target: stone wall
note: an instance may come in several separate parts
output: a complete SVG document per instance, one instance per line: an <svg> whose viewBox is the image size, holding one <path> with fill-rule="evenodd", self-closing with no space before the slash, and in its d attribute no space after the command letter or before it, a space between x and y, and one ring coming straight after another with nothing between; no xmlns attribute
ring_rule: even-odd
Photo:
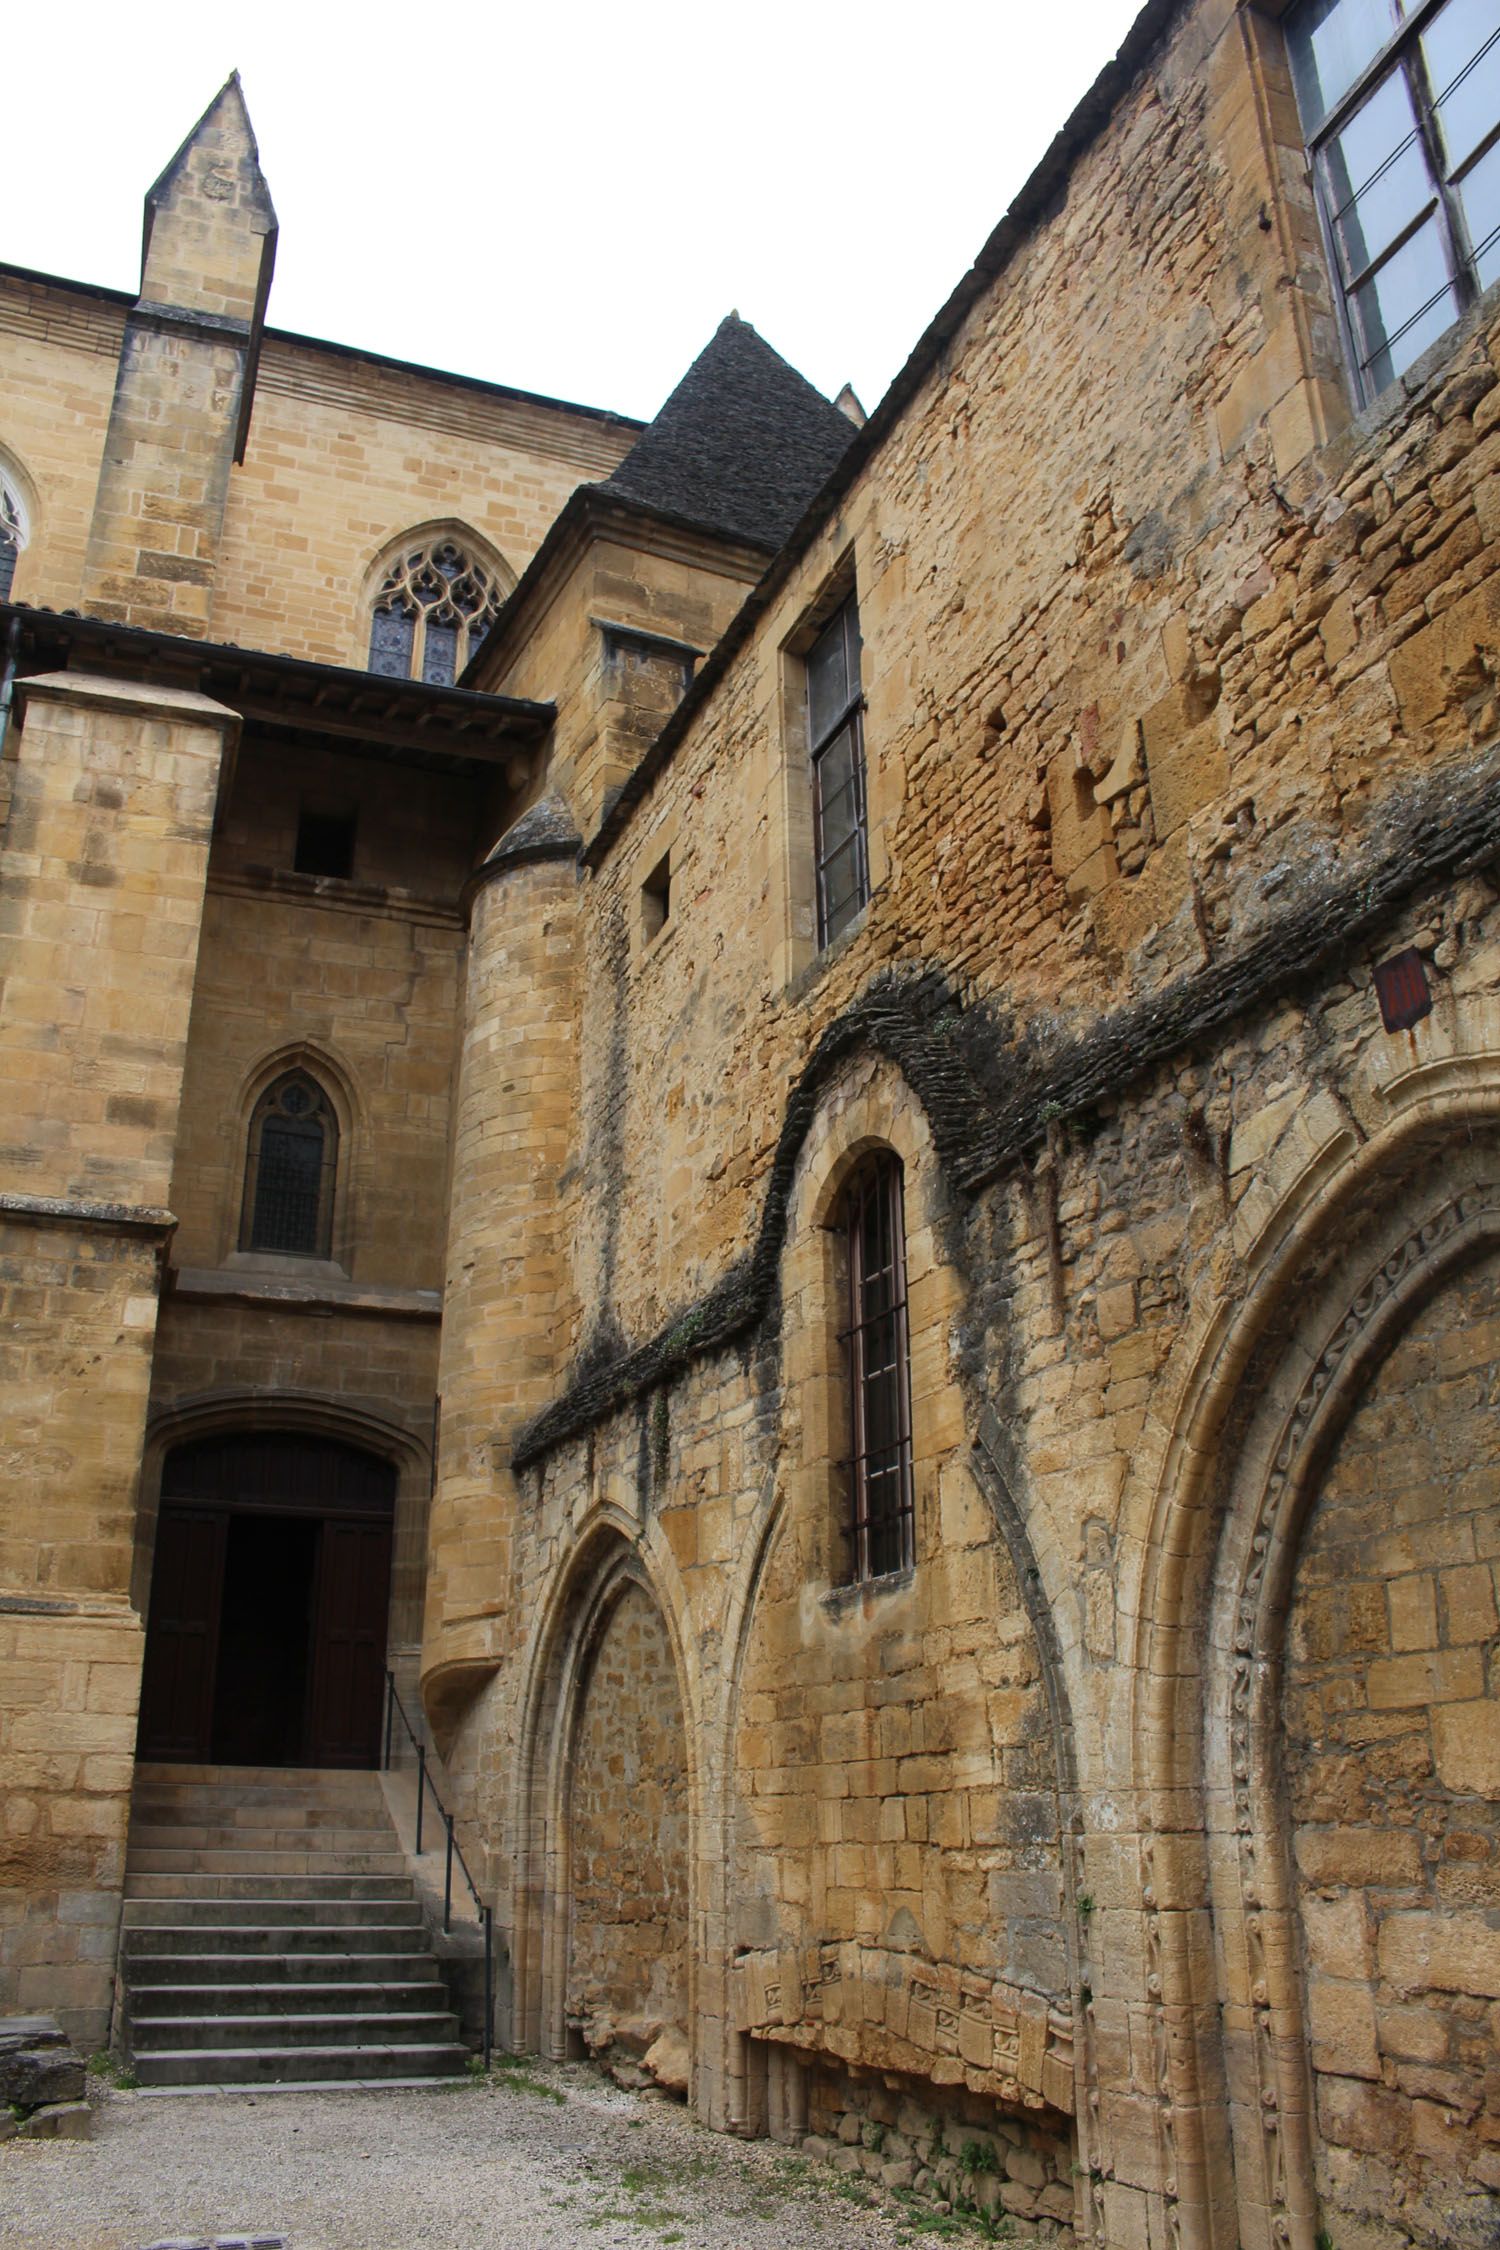
<svg viewBox="0 0 1500 2250"><path fill-rule="evenodd" d="M215 794L234 715L196 693L106 684L66 672L26 683L4 855L6 938L3 1024L8 1139L0 1155L5 1382L0 1418L0 1790L0 2007L53 2009L80 2040L97 2041L108 2029L142 1636L129 1596L137 1492L163 1259L172 1224L167 1205Z"/></svg>
<svg viewBox="0 0 1500 2250"><path fill-rule="evenodd" d="M682 1714L671 1649L660 1613L644 1589L632 1585L623 1592L603 1627L587 1680L572 1767L568 1827L572 1864L572 1914L566 2014L592 2051L646 2051L666 2027L684 2028L688 2012L687 1773Z"/></svg>
<svg viewBox="0 0 1500 2250"><path fill-rule="evenodd" d="M175 1258L182 1267L220 1267L239 1251L249 1116L265 1083L300 1057L325 1084L339 1114L340 1144L332 1246L335 1260L358 1282L433 1290L441 1285L450 1104L463 933L457 898L468 868L480 791L474 783L406 773L327 753L295 756L256 742L245 749L210 871L173 1190L180 1227ZM297 818L303 804L355 819L354 873L348 882L293 873Z"/></svg>
<svg viewBox="0 0 1500 2250"><path fill-rule="evenodd" d="M924 2084L824 2067L813 2074L808 2097L809 2131L801 2145L839 2171L861 2175L894 2193L991 2224L1006 2239L1054 2240L1066 2250L1074 2243L1073 2141L1067 2121L1002 2118L983 2099Z"/></svg>
<svg viewBox="0 0 1500 2250"><path fill-rule="evenodd" d="M1409 2196L1417 2224L1438 2222L1448 2178L1462 2165L1491 2186L1500 2184L1494 1909L1500 1897L1500 1709L1490 1671L1500 1636L1494 1584L1500 1536L1496 1489L1495 1367L1500 1356L1500 1263L1493 1256L1447 1285L1414 1321L1371 1383L1340 1440L1304 1536L1287 1631L1286 1705L1287 1779L1308 1979L1310 2033L1328 2202L1370 2241L1407 2239L1399 2215Z"/></svg>
<svg viewBox="0 0 1500 2250"><path fill-rule="evenodd" d="M1314 2244L1341 2158L1301 2058L1329 2003L1305 1983L1271 1679L1298 1549L1286 1484L1369 1319L1461 1229L1491 1224L1500 1024L1495 882L1497 312L1491 300L1365 417L1350 419L1276 27L1211 0L1160 18L1095 134L1010 228L859 444L843 487L781 560L610 811L554 765L586 849L572 960L577 1122L553 1183L565 1247L546 1409L515 1438L515 1388L498 1393L487 1486L469 1419L464 1535L506 1563L510 1593L449 1744L516 1946L517 2037L555 2041L553 1721L578 1659L568 1622L606 1551L632 1554L674 1623L695 1772L694 2095L713 2122L777 2130L840 2071L889 2075L927 2117L960 2085L993 2131L1077 2136L1029 2192L1069 2193L1079 2236L1113 2246ZM918 1563L909 1583L840 1586L841 1313L828 1243L845 1168L877 1144L900 1155L907 1179ZM821 957L812 947L799 639L851 570L862 617L873 897L857 926ZM1462 2116L1439 2152L1401 2153L1399 2239L1430 2241L1435 2179L1477 2241L1495 2213L1481 2149ZM1433 1009L1409 1030L1385 1030L1371 972L1405 947L1419 953ZM642 885L669 849L671 920L641 945ZM1404 2098L1354 2068L1338 2032L1323 2077Z"/></svg>
<svg viewBox="0 0 1500 2250"><path fill-rule="evenodd" d="M263 344L245 460L229 474L216 569L214 638L362 669L368 658L371 608L383 555L405 533L455 521L477 535L484 560L499 559L506 584L519 574L576 485L608 476L638 435L636 423L343 352L271 331ZM77 605L127 308L112 293L0 275L0 458L25 496L32 529L12 589L17 599L61 609Z"/></svg>

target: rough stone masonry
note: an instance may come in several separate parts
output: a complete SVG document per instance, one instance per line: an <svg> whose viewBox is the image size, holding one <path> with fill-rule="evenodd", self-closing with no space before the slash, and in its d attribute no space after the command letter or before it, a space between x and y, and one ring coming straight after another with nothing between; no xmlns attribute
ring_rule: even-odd
<svg viewBox="0 0 1500 2250"><path fill-rule="evenodd" d="M398 1676L497 1926L500 2040L678 2086L709 2125L799 2146L894 2193L1003 2216L1018 2235L1116 2250L1480 2250L1500 2226L1500 1505L1495 1462L1500 1145L1500 303L1480 286L1429 348L1359 406L1287 58L1290 12L1233 0L1154 0L866 423L838 414L740 320L726 321L644 436L615 418L257 333L269 198L234 103L161 186L187 260L160 287L202 326L192 245L222 229L236 286L236 378L160 471L119 436L137 411L171 453L163 371L187 329L73 284L3 283L0 467L27 502L8 735L6 1059L17 1095L0 1192L7 1242L0 1695L7 1849L0 1993L98 2037L107 2021L141 1682L184 1662L186 1594L161 1562L187 1450L289 1434L392 1466L392 1569L367 1661ZM389 561L442 534L508 594L463 683L364 671ZM832 621L857 615L858 886L832 941L819 902L832 816L807 676ZM271 1251L256 1231L267 1103L298 1072L326 1104L317 1242ZM88 577L102 517L178 515L198 457L214 462L185 573L110 534L109 587ZM893 1398L905 1517L894 1567L861 1564L872 1418ZM889 1390L872 1388L856 1207L886 1181ZM216 1692L194 1671L166 1756L213 1762ZM349 840L342 873L312 863L309 820ZM312 1627L309 1727L334 1635ZM218 1579L198 1599L208 1635L235 1600ZM1408 69L1412 19L1378 69Z"/></svg>

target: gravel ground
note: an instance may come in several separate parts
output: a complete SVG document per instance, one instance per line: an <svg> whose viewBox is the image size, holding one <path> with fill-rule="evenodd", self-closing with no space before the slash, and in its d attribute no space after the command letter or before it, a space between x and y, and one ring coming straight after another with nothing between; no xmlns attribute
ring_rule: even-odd
<svg viewBox="0 0 1500 2250"><path fill-rule="evenodd" d="M165 2098L100 2090L92 2142L0 2144L0 2243L8 2250L140 2250L161 2240L257 2232L284 2235L291 2250L635 2250L666 2243L692 2250L890 2250L919 2238L978 2242L958 2221L883 2204L864 2184L766 2143L744 2143L707 2132L675 2105L622 2092L586 2066L528 2065L497 2070L489 2083L423 2091L192 2094Z"/></svg>

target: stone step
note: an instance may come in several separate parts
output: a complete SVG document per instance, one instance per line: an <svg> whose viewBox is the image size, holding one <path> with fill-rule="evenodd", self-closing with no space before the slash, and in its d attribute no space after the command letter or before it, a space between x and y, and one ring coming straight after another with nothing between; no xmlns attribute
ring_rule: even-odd
<svg viewBox="0 0 1500 2250"><path fill-rule="evenodd" d="M244 1951L238 1943L238 1933L219 1931L212 1935L236 1939L233 1950L221 1948L194 1952L129 1951L128 1983L133 2005L142 1994L162 1986L178 1989L277 1986L398 1982L402 1987L442 1983L440 1973L430 1954L411 1945L366 1950ZM377 1932L336 1932L337 1936L381 1937ZM135 1934L147 1940L172 1933L147 1932ZM409 1940L419 1933L404 1931L395 1934ZM288 1932L262 1934L285 1940Z"/></svg>
<svg viewBox="0 0 1500 2250"><path fill-rule="evenodd" d="M134 1977L136 1957L259 1957L287 1955L368 1957L373 1951L386 1955L428 1954L428 1936L417 1909L409 1921L336 1923L321 1921L300 1924L220 1923L151 1920L134 1925L128 1919L131 1909L127 1903L122 1945L130 1979Z"/></svg>
<svg viewBox="0 0 1500 2250"><path fill-rule="evenodd" d="M253 2049L183 2049L145 2054L133 2060L137 2078L142 2086L283 2083L302 2084L346 2080L381 2080L460 2076L466 2069L470 2050L455 2042L438 2044L319 2047L290 2046Z"/></svg>
<svg viewBox="0 0 1500 2250"><path fill-rule="evenodd" d="M385 1809L384 1793L297 1792L263 1788L250 1793L236 1787L204 1785L168 1791L138 1788L132 1794L133 1809L148 1823L160 1820L177 1826L187 1819L217 1821L236 1829L284 1824L322 1826L339 1823L360 1828L380 1825Z"/></svg>
<svg viewBox="0 0 1500 2250"><path fill-rule="evenodd" d="M371 1769L360 1768L268 1767L181 1764L157 1762L140 1762L135 1769L135 1792L227 1789L250 1802L256 1793L273 1793L286 1802L311 1795L361 1797L380 1802L379 1776Z"/></svg>
<svg viewBox="0 0 1500 2250"><path fill-rule="evenodd" d="M391 1833L390 1821L295 1821L283 1807L282 1817L250 1822L200 1818L151 1822L134 1816L130 1829L130 1850L155 1850L344 1851L359 1852L389 1850Z"/></svg>
<svg viewBox="0 0 1500 2250"><path fill-rule="evenodd" d="M140 1770L133 1800L122 1929L123 2016L136 2076L143 2087L421 2080L456 2074L468 2059L403 1853L374 1774L159 1766Z"/></svg>
<svg viewBox="0 0 1500 2250"><path fill-rule="evenodd" d="M122 1905L122 1924L129 1929L171 1925L204 1928L246 1926L268 1928L304 1925L421 1925L421 1906L408 1894L405 1900L380 1896L364 1899L320 1896L314 1888L297 1897L264 1897L258 1888L226 1897L185 1898L180 1896L152 1899L127 1898Z"/></svg>
<svg viewBox="0 0 1500 2250"><path fill-rule="evenodd" d="M188 1863L177 1870L151 1870L133 1866L127 1858L125 1892L127 1898L181 1898L236 1897L297 1898L316 1894L365 1898L411 1896L410 1879L403 1854L391 1853L381 1868L346 1864L352 1855L222 1855L229 1860L262 1861L262 1865L195 1866L195 1855L184 1855Z"/></svg>
<svg viewBox="0 0 1500 2250"><path fill-rule="evenodd" d="M130 2017L135 2026L164 2018L291 2017L326 2014L447 2013L447 1990L435 1969L424 1977L385 1981L312 1979L265 1981L266 1963L260 1962L261 1981L219 1982L146 1982L133 1986L129 2000Z"/></svg>
<svg viewBox="0 0 1500 2250"><path fill-rule="evenodd" d="M319 2049L456 2044L459 2018L447 2010L424 2013L310 2014L223 2016L131 2019L131 2046L138 2070L141 2059L160 2052L238 2051L307 2046Z"/></svg>

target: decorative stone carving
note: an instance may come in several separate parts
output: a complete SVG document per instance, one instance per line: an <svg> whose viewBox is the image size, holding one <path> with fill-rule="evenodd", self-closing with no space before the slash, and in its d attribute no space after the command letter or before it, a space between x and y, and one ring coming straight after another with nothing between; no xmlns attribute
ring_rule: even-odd
<svg viewBox="0 0 1500 2250"><path fill-rule="evenodd" d="M1036 1993L973 1973L878 1947L845 1943L748 1952L732 1968L736 2027L753 2037L806 2050L822 2050L847 2062L917 2074L1028 2108L1049 2107L1071 2114L1075 2103L1073 2014Z"/></svg>

